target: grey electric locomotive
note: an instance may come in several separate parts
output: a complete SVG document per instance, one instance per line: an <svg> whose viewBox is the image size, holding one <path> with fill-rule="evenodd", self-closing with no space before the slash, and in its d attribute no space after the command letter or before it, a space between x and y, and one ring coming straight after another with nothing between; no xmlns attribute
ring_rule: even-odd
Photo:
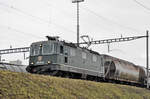
<svg viewBox="0 0 150 99"><path fill-rule="evenodd" d="M133 83L134 84L145 85L147 81L146 76L146 70L140 66L138 66L132 63L107 55L103 55L91 50L85 48L77 47L75 44L71 43L67 43L64 41L59 41L57 37L47 37L49 41L44 41L32 43L30 49L30 56L29 65L26 69L29 73L46 74L60 76L64 76L76 78L81 78L93 80L100 80L101 78L106 80L108 79L109 80Z"/></svg>
<svg viewBox="0 0 150 99"><path fill-rule="evenodd" d="M65 75L69 74L84 78L85 78L89 75L90 76L103 77L104 75L104 67L102 62L102 58L99 53L83 48L79 47L72 43L67 43L63 41L60 41L56 38L52 37L48 37L48 41L44 41L33 43L31 44L30 55L29 66L27 67L27 71L33 73L43 74L58 75Z"/></svg>

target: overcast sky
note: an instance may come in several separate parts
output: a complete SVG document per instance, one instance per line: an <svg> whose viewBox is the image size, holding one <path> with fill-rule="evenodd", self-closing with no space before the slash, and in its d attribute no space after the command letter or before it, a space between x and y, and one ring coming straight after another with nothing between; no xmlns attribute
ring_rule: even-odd
<svg viewBox="0 0 150 99"><path fill-rule="evenodd" d="M21 47L30 46L31 43L37 41L46 40L45 35L56 36L60 36L62 39L73 42L76 42L76 4L74 4L69 0L0 0L0 49L6 49L10 47L11 44L13 48L17 47ZM123 37L130 36L138 36L146 34L146 30L150 30L150 0L86 0L80 4L80 35L88 35L95 40L100 40L110 38L115 38L123 36ZM129 61L139 65L145 66L145 61L146 63L145 56L145 38L129 42L117 43L110 44L111 53L108 53L107 48L107 44L103 45L92 45L90 48L102 54L107 54L121 58ZM14 60L13 56L14 57L23 60L23 54L15 54L11 55L5 55L1 56L7 60Z"/></svg>

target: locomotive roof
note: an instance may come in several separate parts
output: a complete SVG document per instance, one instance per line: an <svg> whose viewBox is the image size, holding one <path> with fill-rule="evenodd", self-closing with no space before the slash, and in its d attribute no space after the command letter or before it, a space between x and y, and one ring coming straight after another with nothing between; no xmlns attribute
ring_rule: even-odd
<svg viewBox="0 0 150 99"><path fill-rule="evenodd" d="M65 45L76 48L81 48L81 49L89 51L91 53L98 55L100 55L98 52L88 49L84 47L77 47L77 45L73 43L70 43L63 41L64 45Z"/></svg>
<svg viewBox="0 0 150 99"><path fill-rule="evenodd" d="M77 47L77 45L75 43L63 41L55 40L49 40L47 41L40 41L32 43L31 45L44 43L51 42L59 42L63 44L64 45L75 48L78 49L76 48L81 48L82 50L86 50L90 52L91 53L98 55L100 55L98 52L88 49L84 47Z"/></svg>

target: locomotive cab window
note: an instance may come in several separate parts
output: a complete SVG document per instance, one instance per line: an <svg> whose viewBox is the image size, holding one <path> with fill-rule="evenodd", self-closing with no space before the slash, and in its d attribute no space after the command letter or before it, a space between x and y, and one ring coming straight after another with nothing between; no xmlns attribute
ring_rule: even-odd
<svg viewBox="0 0 150 99"><path fill-rule="evenodd" d="M35 48L34 51L34 55L38 55L39 53L39 51L40 47L38 46L33 47Z"/></svg>
<svg viewBox="0 0 150 99"><path fill-rule="evenodd" d="M31 52L30 50L31 56L39 55L40 51L40 47L37 45L32 45L31 48Z"/></svg>
<svg viewBox="0 0 150 99"><path fill-rule="evenodd" d="M42 53L45 54L49 54L53 53L54 45L52 44L43 44L42 49Z"/></svg>
<svg viewBox="0 0 150 99"><path fill-rule="evenodd" d="M64 48L61 44L60 49L60 53L63 54L64 52Z"/></svg>
<svg viewBox="0 0 150 99"><path fill-rule="evenodd" d="M65 57L64 61L66 62L64 63L68 63L68 57Z"/></svg>
<svg viewBox="0 0 150 99"><path fill-rule="evenodd" d="M31 46L30 51L30 55L33 56L34 54L34 50L33 46Z"/></svg>

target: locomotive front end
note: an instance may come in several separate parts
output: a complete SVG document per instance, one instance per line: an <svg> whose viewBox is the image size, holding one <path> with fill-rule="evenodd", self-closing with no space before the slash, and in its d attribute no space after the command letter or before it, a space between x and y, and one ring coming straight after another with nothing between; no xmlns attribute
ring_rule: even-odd
<svg viewBox="0 0 150 99"><path fill-rule="evenodd" d="M30 50L30 54L29 65L27 68L27 71L33 73L35 73L40 72L38 71L46 67L47 66L53 65L53 63L56 63L57 59L57 53L56 55L57 51L56 46L56 42L50 41L40 41L42 42L38 42L31 44Z"/></svg>

